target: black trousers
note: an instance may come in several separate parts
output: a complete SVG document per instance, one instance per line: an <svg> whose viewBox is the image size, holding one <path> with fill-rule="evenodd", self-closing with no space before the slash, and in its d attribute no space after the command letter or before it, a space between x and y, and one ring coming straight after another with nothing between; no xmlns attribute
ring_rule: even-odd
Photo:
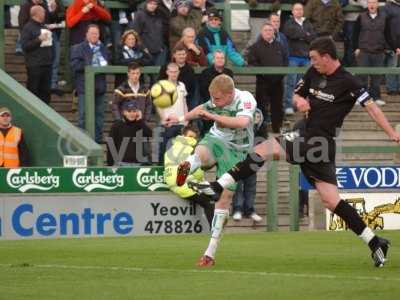
<svg viewBox="0 0 400 300"><path fill-rule="evenodd" d="M272 130L275 133L279 133L282 126L283 120L283 93L284 89L283 84L283 79L270 81L258 77L256 81L256 95L257 105L264 115L264 118L267 118L268 112L269 112L268 107L270 107Z"/></svg>
<svg viewBox="0 0 400 300"><path fill-rule="evenodd" d="M51 96L50 90L51 86L51 65L44 66L27 67L27 89L37 96L40 99L47 104L51 103L50 102Z"/></svg>

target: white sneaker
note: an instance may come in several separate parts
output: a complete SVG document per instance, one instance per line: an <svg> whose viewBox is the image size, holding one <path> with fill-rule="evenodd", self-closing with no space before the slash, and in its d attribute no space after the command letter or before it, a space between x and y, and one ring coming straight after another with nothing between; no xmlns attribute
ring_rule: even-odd
<svg viewBox="0 0 400 300"><path fill-rule="evenodd" d="M294 115L294 113L295 113L293 108L289 107L290 108L286 108L285 111L285 115Z"/></svg>
<svg viewBox="0 0 400 300"><path fill-rule="evenodd" d="M257 223L262 221L262 217L260 217L257 213L253 212L250 216L251 220L252 218L254 222L258 222Z"/></svg>
<svg viewBox="0 0 400 300"><path fill-rule="evenodd" d="M383 106L387 103L386 102L380 99L376 99L378 100L375 100L375 103L379 106Z"/></svg>
<svg viewBox="0 0 400 300"><path fill-rule="evenodd" d="M233 216L233 220L236 221L240 221L242 218L242 213L239 211L238 211L234 213Z"/></svg>

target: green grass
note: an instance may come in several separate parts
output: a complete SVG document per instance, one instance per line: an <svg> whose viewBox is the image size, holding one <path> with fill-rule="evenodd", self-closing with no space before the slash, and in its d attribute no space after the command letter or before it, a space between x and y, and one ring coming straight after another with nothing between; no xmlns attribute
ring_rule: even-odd
<svg viewBox="0 0 400 300"><path fill-rule="evenodd" d="M201 271L194 266L209 241L206 235L190 236L146 237L56 240L0 241L0 299L193 299L239 299L243 300L260 299L370 299L398 299L400 292L400 231L388 231L382 234L393 242L386 267L377 269L373 267L367 247L352 234L347 232L295 232L240 234L225 234L218 250L216 267Z"/></svg>

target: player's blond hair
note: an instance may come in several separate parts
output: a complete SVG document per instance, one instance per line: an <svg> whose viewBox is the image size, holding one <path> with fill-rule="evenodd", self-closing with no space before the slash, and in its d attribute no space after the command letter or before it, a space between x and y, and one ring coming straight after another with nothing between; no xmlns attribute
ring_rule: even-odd
<svg viewBox="0 0 400 300"><path fill-rule="evenodd" d="M217 76L212 80L210 84L209 89L210 95L214 92L220 92L224 94L229 94L233 92L235 87L233 79L227 75L223 74Z"/></svg>

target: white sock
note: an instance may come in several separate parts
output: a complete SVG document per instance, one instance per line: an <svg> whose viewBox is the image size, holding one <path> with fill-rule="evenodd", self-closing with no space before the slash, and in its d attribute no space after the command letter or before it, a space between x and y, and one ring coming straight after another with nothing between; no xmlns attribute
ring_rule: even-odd
<svg viewBox="0 0 400 300"><path fill-rule="evenodd" d="M225 188L231 184L234 184L235 182L234 178L228 173L224 173L217 181L223 188Z"/></svg>
<svg viewBox="0 0 400 300"><path fill-rule="evenodd" d="M216 257L215 256L215 253L217 249L218 243L222 236L222 233L225 222L228 219L229 215L229 210L225 209L215 209L214 211L214 215L212 223L211 234L211 238L207 249L204 254L212 258Z"/></svg>
<svg viewBox="0 0 400 300"><path fill-rule="evenodd" d="M367 226L359 236L368 246L369 243L375 236L374 232L368 227Z"/></svg>
<svg viewBox="0 0 400 300"><path fill-rule="evenodd" d="M199 157L196 153L195 153L191 155L185 160L188 161L190 164L190 169L189 174L193 174L200 166L201 168L201 161Z"/></svg>

